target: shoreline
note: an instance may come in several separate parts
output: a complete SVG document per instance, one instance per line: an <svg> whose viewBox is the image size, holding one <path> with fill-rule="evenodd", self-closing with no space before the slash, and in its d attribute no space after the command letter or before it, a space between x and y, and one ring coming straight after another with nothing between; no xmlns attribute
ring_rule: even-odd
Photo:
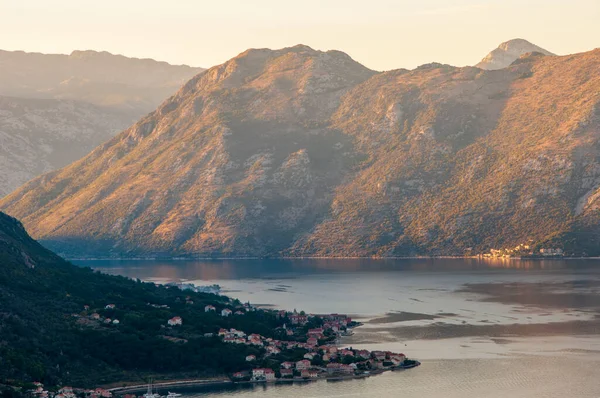
<svg viewBox="0 0 600 398"><path fill-rule="evenodd" d="M207 386L224 386L222 387L235 384L228 378L223 377L222 379L203 379L181 380L177 380L153 384L153 388L156 390L169 388L173 390L190 389ZM110 388L106 390L116 395L120 395L144 392L148 389L148 384L140 384L138 385Z"/></svg>
<svg viewBox="0 0 600 398"><path fill-rule="evenodd" d="M179 380L153 384L154 391L169 389L175 391L187 390L194 393L200 387L227 387L239 385L258 385L262 384L269 385L301 383L306 383L322 381L340 381L362 379L380 375L386 372L402 371L414 368L422 365L418 360L414 364L407 366L402 366L392 367L385 369L378 369L358 374L337 374L314 378L303 378L299 377L289 378L280 378L275 380L269 381L262 380L258 381L233 381L228 378L218 379L205 379ZM106 389L115 395L121 396L127 394L142 393L148 390L148 384L129 386Z"/></svg>
<svg viewBox="0 0 600 398"><path fill-rule="evenodd" d="M471 259L489 261L502 260L500 261L511 260L600 260L600 256L592 256L588 257L578 256L533 256L527 257L523 256L507 257L485 257L477 255L473 256L454 256L450 255L444 256L387 256L383 257L379 256L302 256L295 257L281 256L268 256L264 257L254 256L248 256L210 257L156 256L110 257L99 256L79 257L77 256L71 257L62 253L62 257L69 261L173 261L211 261L234 260L395 260L458 259Z"/></svg>

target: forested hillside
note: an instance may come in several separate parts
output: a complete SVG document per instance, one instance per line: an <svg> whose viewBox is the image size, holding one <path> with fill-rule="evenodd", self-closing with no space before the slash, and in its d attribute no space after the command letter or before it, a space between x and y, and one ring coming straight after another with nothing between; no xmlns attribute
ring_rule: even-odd
<svg viewBox="0 0 600 398"><path fill-rule="evenodd" d="M218 312L205 313L204 306L212 303L218 310L227 307L233 309L240 304L221 296L183 291L175 287L169 288L99 273L72 265L44 248L30 238L17 220L0 212L0 383L40 381L49 386L64 385L91 387L102 383L129 380L143 383L150 374L159 379L175 375L180 378L219 375L247 368L246 355L259 353L261 349L245 345L225 344L220 337L205 337L204 333L216 333L220 327L248 330L267 336L274 336L276 321L274 315L267 311L251 311L242 316L221 317ZM176 315L183 319L183 325L172 327L166 322ZM112 303L115 309L105 308Z"/></svg>

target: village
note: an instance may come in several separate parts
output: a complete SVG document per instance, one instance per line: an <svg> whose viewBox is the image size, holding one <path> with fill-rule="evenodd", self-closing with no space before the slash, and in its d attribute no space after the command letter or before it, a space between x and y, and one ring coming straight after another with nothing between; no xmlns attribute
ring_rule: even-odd
<svg viewBox="0 0 600 398"><path fill-rule="evenodd" d="M347 348L338 348L339 339L345 335L350 335L352 328L360 325L344 314L310 315L294 312L279 311L276 316L290 322L281 326L289 340L278 340L255 334L248 335L242 331L221 329L218 333L226 343L252 345L264 348L264 359L250 354L245 360L251 364L259 363L269 357L272 367L254 367L250 370L237 372L231 376L233 381L247 381L254 382L284 380L301 380L326 378L362 377L388 370L408 368L418 366L419 362L408 360L404 354L387 351L372 351ZM298 355L299 350L303 359L294 360L283 360ZM321 327L307 328L308 324L319 324Z"/></svg>
<svg viewBox="0 0 600 398"><path fill-rule="evenodd" d="M565 255L562 249L558 248L541 248L536 253L530 244L525 244L521 243L513 248L496 249L492 249L487 253L480 255L480 257L487 258L524 258L547 257L562 257Z"/></svg>
<svg viewBox="0 0 600 398"><path fill-rule="evenodd" d="M387 351L370 351L362 349L344 348L339 347L342 338L353 334L352 329L361 325L344 314L307 314L303 312L265 309L230 299L226 303L218 308L211 304L199 308L203 313L224 318L244 316L252 312L261 312L276 319L279 326L274 330L274 337L267 337L251 331L244 331L233 328L220 328L214 332L204 334L204 338L218 339L225 344L245 345L251 347L255 353L245 357L246 366L228 375L231 383L287 382L326 379L362 378L390 370L407 369L420 365L418 361L409 360L404 354ZM45 390L41 383L36 382L33 389L29 390L29 396L38 398L109 398L114 395L135 398L133 394L120 392L120 388L112 389L78 389L70 387L55 388L51 391ZM100 315L99 311L92 309L86 305L81 314L72 314L81 326L100 325L119 328L120 323L118 319ZM164 320L164 329L177 330L182 327L185 321L182 316L173 316ZM104 305L102 312L106 314L113 313L117 308L117 304L109 303ZM168 305L147 303L153 308L170 309ZM192 304L191 297L186 297L186 304ZM169 338L172 341L181 343L182 339ZM188 287L177 286L183 291Z"/></svg>

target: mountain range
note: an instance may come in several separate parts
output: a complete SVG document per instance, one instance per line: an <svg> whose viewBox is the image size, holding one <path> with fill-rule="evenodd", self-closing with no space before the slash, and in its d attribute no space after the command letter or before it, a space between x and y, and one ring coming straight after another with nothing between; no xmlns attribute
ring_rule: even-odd
<svg viewBox="0 0 600 398"><path fill-rule="evenodd" d="M203 69L184 66L175 66L153 60L129 58L104 52L76 51L69 55L52 55L33 53L0 51L0 165L4 171L0 177L0 197L4 196L27 181L44 173L65 166L89 153L93 148L112 137L152 110L181 87L183 83Z"/></svg>
<svg viewBox="0 0 600 398"><path fill-rule="evenodd" d="M546 55L537 46L530 50L519 40L503 44L484 60L486 67L457 67L434 63L411 70L399 69L381 73L370 70L340 51L321 52L302 45L279 50L251 49L190 79L177 93L125 131L67 167L38 177L0 201L0 209L21 219L35 237L54 250L76 256L192 255L197 256L392 256L473 254L524 243L535 247L560 247L570 254L599 255L600 198L600 50L565 56ZM496 70L509 53L513 59L509 66Z"/></svg>

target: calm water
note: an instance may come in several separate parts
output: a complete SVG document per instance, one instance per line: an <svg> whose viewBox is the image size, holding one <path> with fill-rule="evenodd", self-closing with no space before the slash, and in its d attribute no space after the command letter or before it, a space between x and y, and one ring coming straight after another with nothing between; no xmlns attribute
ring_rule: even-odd
<svg viewBox="0 0 600 398"><path fill-rule="evenodd" d="M415 397L594 397L600 397L600 331L594 328L599 312L593 299L600 296L600 260L551 260L486 262L460 259L414 260L239 260L193 261L82 261L75 262L109 273L158 282L185 281L200 284L219 283L226 294L249 302L316 313L341 312L362 318L365 323L345 343L357 348L403 350L407 355L422 360L423 366L409 371L388 373L367 379L338 382L322 381L304 384L259 386L199 392L194 397L288 397L397 396L408 393ZM513 289L489 301L481 294L463 291L466 284L483 284L507 283L517 287L523 302L513 299ZM427 315L419 319L406 319L396 316L400 311ZM440 325L447 327L438 338L434 338Z"/></svg>

